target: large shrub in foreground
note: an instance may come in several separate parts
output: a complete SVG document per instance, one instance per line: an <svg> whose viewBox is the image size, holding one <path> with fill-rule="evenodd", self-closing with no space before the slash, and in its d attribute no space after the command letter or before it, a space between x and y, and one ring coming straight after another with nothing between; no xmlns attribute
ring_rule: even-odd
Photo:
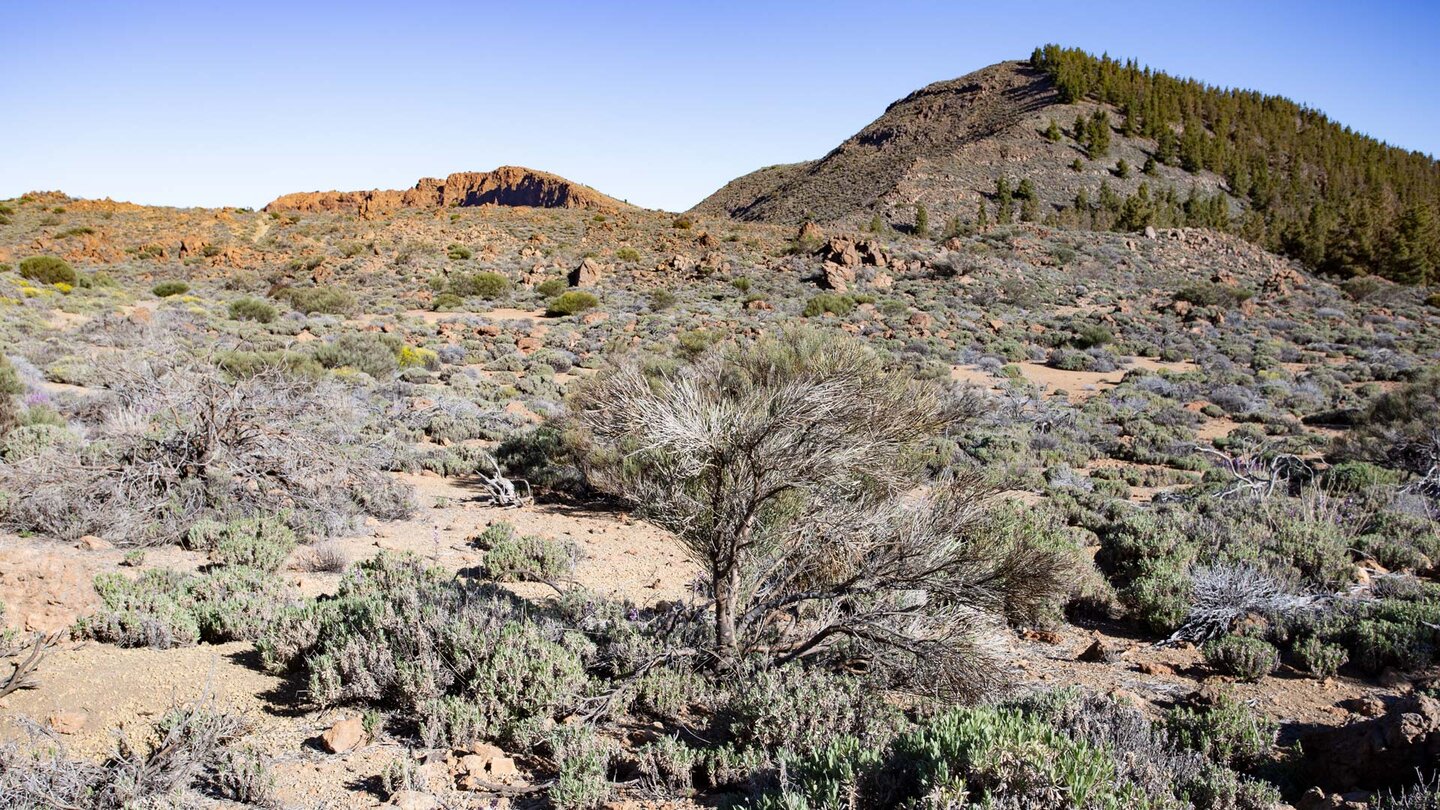
<svg viewBox="0 0 1440 810"><path fill-rule="evenodd" d="M674 532L708 575L707 587L714 600L714 651L723 661L761 650L777 662L863 660L898 686L976 698L1004 684L1003 625L1038 620L1067 589L1064 553L988 530L984 485L975 476L958 473L939 479L927 478L921 450L965 411L944 390L889 371L879 357L854 340L813 331L797 331L708 353L695 365L649 372L637 363L626 364L581 383L572 400L592 483L636 505L649 519Z"/></svg>

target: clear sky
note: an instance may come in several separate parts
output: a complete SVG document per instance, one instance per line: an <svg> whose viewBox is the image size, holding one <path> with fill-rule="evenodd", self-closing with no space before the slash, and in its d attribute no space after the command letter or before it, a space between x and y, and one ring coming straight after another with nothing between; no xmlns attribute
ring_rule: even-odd
<svg viewBox="0 0 1440 810"><path fill-rule="evenodd" d="M1440 2L1066 2L690 2L350 2L0 0L0 199L40 188L154 204L258 206L289 191L409 187L421 177L514 164L555 172L645 207L683 210L734 177L764 165L819 157L913 89L1006 59L1025 59L1036 45L1052 42L1137 60L1169 73L1288 96L1395 145L1440 155Z"/></svg>

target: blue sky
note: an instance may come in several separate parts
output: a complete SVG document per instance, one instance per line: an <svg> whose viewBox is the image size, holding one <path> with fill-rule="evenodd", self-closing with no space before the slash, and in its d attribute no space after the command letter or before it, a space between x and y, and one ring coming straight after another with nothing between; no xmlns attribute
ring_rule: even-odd
<svg viewBox="0 0 1440 810"><path fill-rule="evenodd" d="M408 187L421 177L514 164L555 172L643 206L683 210L737 175L770 164L818 157L878 116L888 103L919 87L1006 59L1026 58L1033 47L1050 41L1133 59L1177 75L1284 95L1324 111L1342 123L1408 149L1440 154L1440 3L1122 2L772 2L483 3L395 2L113 2L0 0L0 199L40 188L154 204L258 206L289 191Z"/></svg>

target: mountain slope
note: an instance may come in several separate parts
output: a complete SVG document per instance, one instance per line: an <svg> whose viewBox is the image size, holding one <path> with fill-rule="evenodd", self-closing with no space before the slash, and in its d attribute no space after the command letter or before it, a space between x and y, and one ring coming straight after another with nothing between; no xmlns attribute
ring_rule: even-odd
<svg viewBox="0 0 1440 810"><path fill-rule="evenodd" d="M350 210L365 216L375 216L403 208L435 208L489 205L530 207L616 210L630 206L595 190L553 174L520 167L504 166L490 172L470 172L452 173L444 179L423 178L410 190L381 190L346 192L303 192L284 195L269 203L264 210L329 211Z"/></svg>
<svg viewBox="0 0 1440 810"><path fill-rule="evenodd" d="M1064 105L1054 80L1023 62L1004 62L959 78L932 84L890 105L882 116L817 161L768 168L731 182L695 207L694 212L746 220L794 224L807 220L859 225L878 213L893 225L912 225L915 205L925 205L933 223L952 216L975 219L983 199L996 217L996 181L1004 177L1014 188L1027 177L1036 191L1037 218L1070 204L1081 190L1093 195L1104 182L1122 196L1135 193L1146 178L1137 170L1145 162L1148 144L1116 135L1105 161L1085 161L1086 151L1069 137L1054 142L1043 137L1052 119L1066 129L1077 115L1089 116L1101 105L1089 104ZM1156 169L1168 183L1212 193L1222 185L1219 177L1207 173L1191 177L1169 166ZM1137 169L1126 177L1116 177L1112 167L1122 158ZM1084 164L1078 172L1071 165L1078 157Z"/></svg>
<svg viewBox="0 0 1440 810"><path fill-rule="evenodd" d="M1253 92L1217 88L1076 50L1046 45L1025 62L1004 62L957 79L930 85L890 105L882 116L819 160L766 169L734 180L694 207L696 213L786 224L812 220L858 227L879 214L890 226L913 227L922 205L931 224L1021 219L1100 230L1139 230L1146 227L1199 226L1232 231L1267 248L1301 260L1309 267L1346 275L1376 273L1398 281L1427 284L1440 277L1440 161L1375 141L1289 100Z"/></svg>

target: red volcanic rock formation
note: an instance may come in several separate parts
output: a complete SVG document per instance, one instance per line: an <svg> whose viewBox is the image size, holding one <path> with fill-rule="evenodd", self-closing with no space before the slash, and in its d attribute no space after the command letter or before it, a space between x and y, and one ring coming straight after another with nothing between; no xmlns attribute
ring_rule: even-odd
<svg viewBox="0 0 1440 810"><path fill-rule="evenodd" d="M463 172L450 174L443 181L435 178L422 178L412 190L394 190L303 192L283 195L267 205L265 211L354 211L366 217L384 214L402 208L434 208L491 205L555 208L572 208L612 210L628 206L624 203L585 186L556 175L520 167L505 166L490 172Z"/></svg>

